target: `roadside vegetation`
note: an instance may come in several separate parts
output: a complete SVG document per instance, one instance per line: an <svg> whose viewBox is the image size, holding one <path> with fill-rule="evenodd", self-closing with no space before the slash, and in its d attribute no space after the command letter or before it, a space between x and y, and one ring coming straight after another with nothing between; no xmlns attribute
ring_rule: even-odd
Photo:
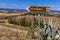
<svg viewBox="0 0 60 40"><path fill-rule="evenodd" d="M32 20L31 18L32 18L31 16L29 17L29 16L25 16L25 15L24 16L22 15L20 17L18 15L13 15L13 16L6 16L6 17L2 17L0 18L1 20L0 20L0 24L3 23L3 25L9 26L10 27L10 25L12 26L11 24L13 24L13 25L18 25L18 26L28 27L31 28L32 25L32 21L31 20ZM37 21L37 18L34 17L33 19L34 21L33 21L34 23L33 24L34 24L34 27L36 28L36 25L38 25L38 21ZM40 23L41 28L43 28L45 26L43 25L43 21ZM48 15L53 17L54 15ZM10 25L7 25L7 24L10 24ZM6 23L8 23L6 24ZM6 21L5 20L6 20ZM5 23L5 24L4 23ZM13 27L14 27L14 26Z"/></svg>
<svg viewBox="0 0 60 40"><path fill-rule="evenodd" d="M25 30L29 31L27 32L29 33L25 35L24 33L20 33L22 34L8 30L2 29L0 29L1 33L0 37L1 36L2 38L2 35L10 38L13 37L17 38L16 37L18 33L19 36L17 37L22 38L20 37L25 38L27 38L31 39L32 38L36 38L34 34L34 32L37 32L37 29L36 24L38 26L37 16L35 17L34 15L33 20L33 28L32 25L32 16L30 15L26 16L28 15L24 16L26 15L20 15L22 16L18 15L11 15L7 16L1 16L0 19L0 25L1 25L11 28L9 27L19 30L17 29L22 30L20 29ZM43 21L44 20L40 21L40 27L43 28L44 28ZM49 15L49 17L53 17L55 15ZM48 20L48 19L47 18L47 20ZM59 29L60 31L60 28ZM2 33L2 31L3 31L3 32ZM7 32L7 33L6 34L6 32ZM5 34L2 34L3 33ZM8 34L8 35L7 36L7 34ZM28 36L27 37L27 35L28 35ZM27 40L28 40L29 39L27 39Z"/></svg>

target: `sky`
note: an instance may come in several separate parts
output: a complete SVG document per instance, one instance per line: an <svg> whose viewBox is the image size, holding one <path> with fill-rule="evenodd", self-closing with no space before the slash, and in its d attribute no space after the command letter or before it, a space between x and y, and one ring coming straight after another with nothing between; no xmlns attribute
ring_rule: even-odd
<svg viewBox="0 0 60 40"><path fill-rule="evenodd" d="M59 10L60 12L60 0L0 0L0 8L4 8L15 9L25 9L30 6L50 6L51 8L51 10Z"/></svg>

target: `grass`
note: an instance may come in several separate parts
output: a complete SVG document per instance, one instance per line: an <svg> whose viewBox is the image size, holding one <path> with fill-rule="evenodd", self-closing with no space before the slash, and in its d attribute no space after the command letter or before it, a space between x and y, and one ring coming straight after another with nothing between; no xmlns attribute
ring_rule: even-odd
<svg viewBox="0 0 60 40"><path fill-rule="evenodd" d="M5 25L9 27L12 26L10 27L14 27L17 26L12 24L6 23L0 23L0 25L4 25L5 27Z"/></svg>
<svg viewBox="0 0 60 40"><path fill-rule="evenodd" d="M26 36L24 32L19 32L15 31L17 32L13 31L12 31L8 29L1 28L0 31L0 38L3 37L5 37L5 40L7 38L9 40L13 40L15 36L16 39L14 40L18 39L21 40L19 39L23 40L21 39L27 40L29 38L27 37Z"/></svg>
<svg viewBox="0 0 60 40"><path fill-rule="evenodd" d="M8 27L14 28L18 29L27 30L29 33L25 35L25 34L26 33L22 32L17 33L19 32L15 32L11 30L4 29L0 29L0 36L4 36L8 38L15 37L17 38L18 36L18 39L30 40L29 39L31 40L31 31L30 33L31 29L27 27L26 28L21 26L11 24L7 23L1 23L0 25L2 25ZM30 30L29 31L29 29L30 29Z"/></svg>
<svg viewBox="0 0 60 40"><path fill-rule="evenodd" d="M26 30L30 30L30 28L29 27L25 27L12 24L6 23L0 23L0 25L13 28L18 29Z"/></svg>
<svg viewBox="0 0 60 40"><path fill-rule="evenodd" d="M0 23L7 23L7 20L0 20Z"/></svg>

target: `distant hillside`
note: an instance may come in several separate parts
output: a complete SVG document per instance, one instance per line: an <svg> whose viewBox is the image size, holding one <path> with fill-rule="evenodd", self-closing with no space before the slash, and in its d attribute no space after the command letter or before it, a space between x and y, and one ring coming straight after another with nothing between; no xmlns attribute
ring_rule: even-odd
<svg viewBox="0 0 60 40"><path fill-rule="evenodd" d="M0 10L11 11L22 12L29 12L25 9L12 9L4 8L0 8ZM51 12L56 12L60 13L60 11L55 10L51 10Z"/></svg>
<svg viewBox="0 0 60 40"><path fill-rule="evenodd" d="M60 11L55 10L51 10L51 12L56 12L60 13Z"/></svg>
<svg viewBox="0 0 60 40"><path fill-rule="evenodd" d="M12 9L0 8L0 10L8 11L12 11L21 12L27 12L27 10L23 9Z"/></svg>

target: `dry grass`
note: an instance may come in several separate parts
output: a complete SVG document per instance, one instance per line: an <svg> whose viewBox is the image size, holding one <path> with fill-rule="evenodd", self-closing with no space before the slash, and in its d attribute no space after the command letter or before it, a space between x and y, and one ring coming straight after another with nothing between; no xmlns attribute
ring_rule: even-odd
<svg viewBox="0 0 60 40"><path fill-rule="evenodd" d="M31 32L32 34L31 29L29 32L28 30L25 32L24 33L25 29L23 32L23 28L21 32L18 32L18 28L17 31L13 31L9 29L1 28L0 29L0 38L3 40L3 39L6 40L4 39L9 40L17 40L15 39L20 40L33 40L31 39L32 37ZM2 25L2 27L3 27L3 26ZM20 28L20 30L21 30L21 29ZM26 34L26 32L27 32L27 33Z"/></svg>
<svg viewBox="0 0 60 40"><path fill-rule="evenodd" d="M0 13L0 16L11 16L20 15L20 13L15 13L17 14L13 13L10 14L6 13Z"/></svg>
<svg viewBox="0 0 60 40"><path fill-rule="evenodd" d="M19 40L24 40L22 39L27 40L31 40L31 33L30 35L31 31L30 33L25 35L25 33L24 32L18 33L16 30L16 32L9 30L1 28L0 29L0 38L2 38L3 40L4 37L9 40L14 40L18 39ZM7 23L8 20L0 20L1 21L5 21L6 23L0 25L2 25L8 27L14 28L17 29L28 30L28 31L32 30L28 27L25 27L12 24ZM48 22L49 18L52 18L53 20L53 26L56 22L60 23L60 18L55 17L47 17L41 16L40 21L41 19L41 21L45 19L48 24ZM28 15L26 16L20 16L16 17L17 22L19 19L20 21L20 19L25 17L27 21L32 22L33 15L32 17L32 15ZM3 13L1 14L0 12L0 17L1 15L4 16L9 16L20 15L20 13L16 14L12 13L14 14L9 14L5 13L7 14ZM36 19L37 21L38 17L36 16L34 16ZM59 25L59 27L60 27L60 26Z"/></svg>
<svg viewBox="0 0 60 40"><path fill-rule="evenodd" d="M8 23L8 20L6 19L4 20L0 20L0 23Z"/></svg>
<svg viewBox="0 0 60 40"><path fill-rule="evenodd" d="M30 28L29 27L25 27L12 24L7 23L4 23L0 24L0 25L13 28L17 29L28 30L29 32Z"/></svg>
<svg viewBox="0 0 60 40"><path fill-rule="evenodd" d="M41 16L40 19L40 21L45 20L47 24L50 22L48 22L50 18L51 18L53 23L52 22L53 26L55 23L60 24L60 18L54 16L54 17L50 17L48 16L49 17L45 16ZM16 21L17 20L21 19L25 17L27 21L32 22L33 16L31 15L27 15L25 16L20 16L16 17ZM35 20L38 20L38 17L36 16L33 17L37 19Z"/></svg>
<svg viewBox="0 0 60 40"><path fill-rule="evenodd" d="M29 38L26 38L26 36L24 32L20 32L20 34L17 30L16 32L9 30L1 28L0 31L0 38L2 38L2 37L6 39L11 40L15 39L16 40L16 39L21 40L19 39L24 40L22 39L26 40Z"/></svg>

